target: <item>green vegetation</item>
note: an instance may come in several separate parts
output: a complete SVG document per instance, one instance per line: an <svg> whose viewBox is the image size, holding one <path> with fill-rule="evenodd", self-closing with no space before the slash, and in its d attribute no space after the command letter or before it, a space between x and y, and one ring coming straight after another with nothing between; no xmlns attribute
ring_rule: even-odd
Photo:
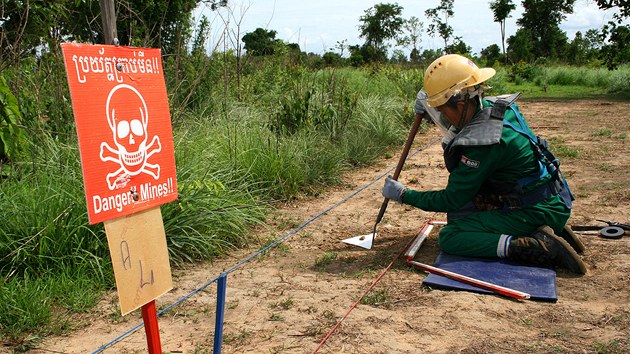
<svg viewBox="0 0 630 354"><path fill-rule="evenodd" d="M618 98L626 99L630 98L630 65L624 65L613 71L600 68L576 67L564 65L520 64L509 68L503 67L498 69L497 77L500 84L494 86L494 92L523 92L525 97L529 98L584 99L601 97Z"/></svg>
<svg viewBox="0 0 630 354"><path fill-rule="evenodd" d="M599 354L614 354L627 352L624 344L628 344L628 340L620 340L618 341L613 340L603 343L599 342L595 343L591 346L594 351Z"/></svg>
<svg viewBox="0 0 630 354"><path fill-rule="evenodd" d="M580 154L578 149L567 145L564 139L557 138L553 137L548 140L550 149L554 154L558 158L577 158Z"/></svg>
<svg viewBox="0 0 630 354"><path fill-rule="evenodd" d="M620 133L615 133L609 129L603 128L599 130L590 135L593 137L603 137L619 139L625 139L627 138L627 134L626 132Z"/></svg>
<svg viewBox="0 0 630 354"><path fill-rule="evenodd" d="M388 294L387 289L380 289L375 291L368 293L365 297L361 299L360 303L364 305L377 306L385 305L389 305Z"/></svg>
<svg viewBox="0 0 630 354"><path fill-rule="evenodd" d="M15 97L10 90L3 76L0 74L0 160L5 159L10 159L21 147L24 138L23 136L24 132L18 127L18 123L21 119L21 115L16 98Z"/></svg>
<svg viewBox="0 0 630 354"><path fill-rule="evenodd" d="M75 329L84 324L71 317L71 313L81 313L89 311L100 299L101 293L98 289L102 286L85 270L78 272L74 269L67 268L53 273L32 277L28 275L22 277L0 278L0 286L3 290L0 294L0 300L2 304L2 312L0 312L0 324L2 324L2 334L8 339L14 339L16 346L16 350L27 350L32 343L49 334L62 334L70 330ZM59 309L65 309L61 314L55 312ZM27 338L24 333L31 333Z"/></svg>
<svg viewBox="0 0 630 354"><path fill-rule="evenodd" d="M326 252L316 260L315 265L316 268L321 269L328 265L332 264L337 258L338 254L335 252Z"/></svg>
<svg viewBox="0 0 630 354"><path fill-rule="evenodd" d="M294 301L289 296L289 298L279 301L270 305L270 308L273 309L289 310L294 305Z"/></svg>
<svg viewBox="0 0 630 354"><path fill-rule="evenodd" d="M252 332L245 329L240 329L238 333L234 333L228 332L224 334L223 342L226 344L236 346L240 346L250 342L253 334Z"/></svg>

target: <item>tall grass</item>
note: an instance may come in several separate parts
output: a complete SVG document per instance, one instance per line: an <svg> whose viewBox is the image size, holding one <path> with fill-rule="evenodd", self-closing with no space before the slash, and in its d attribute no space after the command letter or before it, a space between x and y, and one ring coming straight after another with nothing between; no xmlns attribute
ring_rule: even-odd
<svg viewBox="0 0 630 354"><path fill-rule="evenodd" d="M630 97L630 65L626 65L611 74L607 88L609 93L623 93L626 97Z"/></svg>
<svg viewBox="0 0 630 354"><path fill-rule="evenodd" d="M613 73L604 68L571 67L567 66L554 66L552 67L544 67L541 74L534 79L534 83L541 85L547 84L550 85L576 85L590 87L595 87L604 88L608 87L610 79L613 75Z"/></svg>
<svg viewBox="0 0 630 354"><path fill-rule="evenodd" d="M235 166L269 191L272 198L277 199L289 199L305 192L304 188L322 185L335 180L341 172L341 157L339 151L324 148L330 143L318 133L309 134L302 132L283 139L279 139L265 127L253 126L246 129L249 134L241 136L235 147L233 161Z"/></svg>
<svg viewBox="0 0 630 354"><path fill-rule="evenodd" d="M0 181L0 285L0 333L9 340L27 347L29 343L49 333L58 333L68 326L71 313L84 311L94 305L104 289L113 285L113 279L105 235L101 226L89 226L86 212L78 150L75 143L65 144L47 134L33 132L26 155L30 157L30 162L15 162L5 180ZM24 333L31 333L30 340L25 341Z"/></svg>
<svg viewBox="0 0 630 354"><path fill-rule="evenodd" d="M41 274L50 270L70 266L89 269L97 278L104 279L103 268L103 258L108 255L106 242L102 228L88 226L77 145L63 144L47 135L43 134L32 141L30 151L31 163L19 163L14 170L14 177L2 182L0 193L0 208L4 220L0 229L0 270L4 275L26 274Z"/></svg>
<svg viewBox="0 0 630 354"><path fill-rule="evenodd" d="M7 340L7 344L14 343L16 351L26 351L46 336L52 334L60 335L83 324L75 319L74 314L88 312L97 304L101 297L103 288L102 283L92 276L91 269L68 266L50 273L36 274L27 273L22 277L0 278L0 325L3 337Z"/></svg>
<svg viewBox="0 0 630 354"><path fill-rule="evenodd" d="M347 162L354 166L362 166L370 163L378 156L382 155L388 148L401 142L405 135L405 128L402 124L402 116L403 110L400 108L396 99L373 96L367 98L361 102L359 110L360 119L356 120L351 127L355 133L347 135L343 142L343 148Z"/></svg>
<svg viewBox="0 0 630 354"><path fill-rule="evenodd" d="M487 83L492 88L488 92L489 95L499 95L503 94L510 93L510 90L508 82L509 80L509 75L508 71L504 68L499 68L496 72L495 76L490 79Z"/></svg>
<svg viewBox="0 0 630 354"><path fill-rule="evenodd" d="M630 65L623 65L612 71L599 67L575 67L563 65L552 65L540 66L525 64L521 64L520 68L524 66L529 70L520 70L530 74L527 79L509 72L507 68L502 67L498 69L497 74L490 82L494 88L492 92L498 94L513 91L525 91L530 98L539 97L576 98L595 97L607 94L617 97L626 98L630 97Z"/></svg>
<svg viewBox="0 0 630 354"><path fill-rule="evenodd" d="M228 250L247 243L249 227L263 221L266 204L262 197L264 190L238 171L225 164L223 156L219 155L211 142L213 135L203 135L207 130L191 126L179 131L176 141L176 156L178 188L178 201L162 205L162 211L170 257L176 265L185 262L208 259L224 253Z"/></svg>
<svg viewBox="0 0 630 354"><path fill-rule="evenodd" d="M231 109L226 115L216 111L210 116L190 118L184 133L188 142L197 141L203 148L190 148L191 153L179 152L183 155L195 155L192 161L200 157L205 165L213 164L223 169L230 169L237 175L249 179L254 187L262 190L273 199L290 199L300 194L311 193L331 183L337 182L339 177L348 167L367 164L390 147L400 142L404 135L405 128L402 122L402 108L400 102L392 98L368 96L359 98L355 109L343 132L333 136L326 126L305 125L293 134L280 134L272 127L275 111L262 105L255 109L231 104ZM178 161L178 170L183 169ZM320 94L316 91L313 97Z"/></svg>

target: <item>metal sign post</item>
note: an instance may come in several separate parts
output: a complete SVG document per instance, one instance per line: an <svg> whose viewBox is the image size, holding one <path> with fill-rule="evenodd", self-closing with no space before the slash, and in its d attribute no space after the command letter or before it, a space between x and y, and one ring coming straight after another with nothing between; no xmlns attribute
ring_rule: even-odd
<svg viewBox="0 0 630 354"><path fill-rule="evenodd" d="M144 323L146 336L147 338L148 350L150 354L162 354L158 322L155 301L154 299L148 303L142 306L142 315Z"/></svg>

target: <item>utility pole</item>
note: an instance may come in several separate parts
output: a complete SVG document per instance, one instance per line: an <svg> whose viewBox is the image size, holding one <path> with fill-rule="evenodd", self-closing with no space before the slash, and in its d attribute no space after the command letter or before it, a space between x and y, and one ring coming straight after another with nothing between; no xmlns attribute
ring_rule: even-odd
<svg viewBox="0 0 630 354"><path fill-rule="evenodd" d="M116 19L116 15L114 5L114 0L99 0L102 21L103 27L104 44L110 45L115 44L113 39L117 38Z"/></svg>

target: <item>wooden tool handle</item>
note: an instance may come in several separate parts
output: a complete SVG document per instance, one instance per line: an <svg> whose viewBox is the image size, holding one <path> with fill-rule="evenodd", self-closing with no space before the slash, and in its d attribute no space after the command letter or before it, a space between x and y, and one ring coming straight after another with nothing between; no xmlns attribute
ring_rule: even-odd
<svg viewBox="0 0 630 354"><path fill-rule="evenodd" d="M418 114L409 132L406 142L395 170L392 178L397 181L401 172L410 150L412 144L417 133L422 120L425 114ZM378 225L382 219L387 208L389 200L389 198L385 198L382 204L378 215L376 221L374 228L374 234L376 231L376 225Z"/></svg>

